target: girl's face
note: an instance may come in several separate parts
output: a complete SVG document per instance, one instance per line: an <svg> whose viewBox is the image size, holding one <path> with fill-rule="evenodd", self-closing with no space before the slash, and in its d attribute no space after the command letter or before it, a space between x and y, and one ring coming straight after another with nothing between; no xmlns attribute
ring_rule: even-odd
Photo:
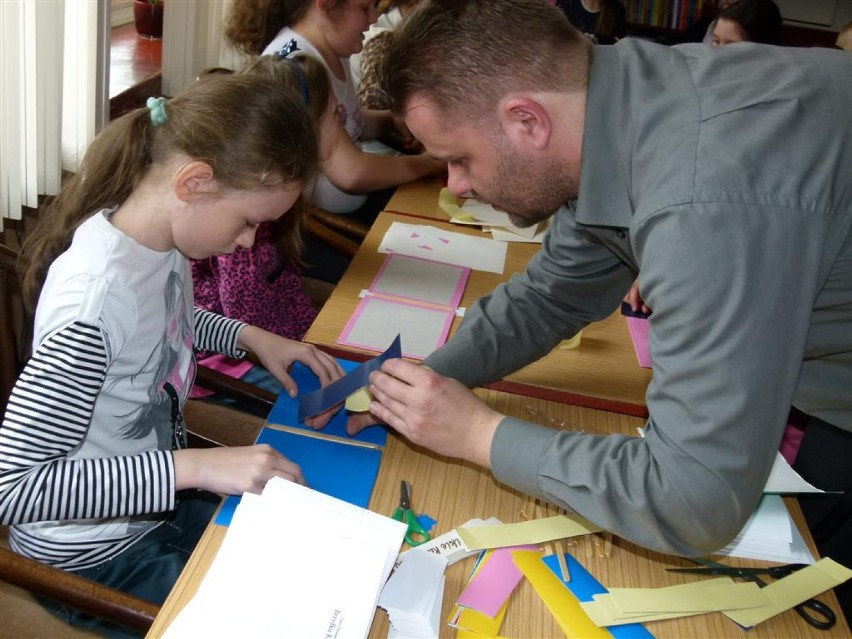
<svg viewBox="0 0 852 639"><path fill-rule="evenodd" d="M363 34L377 18L376 12L373 0L346 0L342 5L327 12L327 16L331 22L328 38L329 43L338 57L345 58L361 51L363 47Z"/></svg>
<svg viewBox="0 0 852 639"><path fill-rule="evenodd" d="M276 220L292 207L302 190L302 183L290 182L276 186L259 188L255 190L233 190L221 188L172 223L172 236L175 247L189 259L203 259L214 255L229 254L240 248L252 247L259 224Z"/></svg>
<svg viewBox="0 0 852 639"><path fill-rule="evenodd" d="M718 18L715 23L711 42L713 46L722 46L738 42L746 41L746 37L738 23L722 18Z"/></svg>

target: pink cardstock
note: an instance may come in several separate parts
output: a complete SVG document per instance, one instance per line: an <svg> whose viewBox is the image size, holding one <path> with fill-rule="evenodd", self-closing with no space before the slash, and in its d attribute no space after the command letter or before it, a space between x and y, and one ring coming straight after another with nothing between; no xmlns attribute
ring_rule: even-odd
<svg viewBox="0 0 852 639"><path fill-rule="evenodd" d="M515 565L511 554L512 550L539 550L539 546L533 545L497 548L487 554L483 564L471 579L457 600L458 605L474 609L494 618L510 596L523 577L523 573Z"/></svg>
<svg viewBox="0 0 852 639"><path fill-rule="evenodd" d="M625 317L640 367L647 368L652 368L648 342L649 338L649 321L646 319L631 317Z"/></svg>

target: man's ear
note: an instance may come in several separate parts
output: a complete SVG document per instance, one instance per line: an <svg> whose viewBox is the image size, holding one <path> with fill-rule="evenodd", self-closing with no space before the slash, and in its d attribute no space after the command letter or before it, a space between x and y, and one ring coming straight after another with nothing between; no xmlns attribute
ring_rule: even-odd
<svg viewBox="0 0 852 639"><path fill-rule="evenodd" d="M180 201L189 202L199 196L206 195L216 190L217 185L212 167L208 163L201 161L191 161L181 166L177 171L173 180L173 188L175 195Z"/></svg>
<svg viewBox="0 0 852 639"><path fill-rule="evenodd" d="M500 110L500 116L506 135L517 144L526 145L538 150L542 150L548 145L552 132L552 123L548 110L539 102L529 97L511 97L502 102Z"/></svg>

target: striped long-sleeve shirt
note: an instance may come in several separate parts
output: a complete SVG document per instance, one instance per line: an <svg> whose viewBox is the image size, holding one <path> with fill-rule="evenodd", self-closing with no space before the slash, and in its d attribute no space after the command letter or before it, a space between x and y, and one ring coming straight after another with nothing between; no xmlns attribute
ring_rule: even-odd
<svg viewBox="0 0 852 639"><path fill-rule="evenodd" d="M114 556L158 524L162 515L175 507L175 486L172 450L179 441L173 430L194 375L192 346L242 357L235 344L242 324L193 307L187 261L175 251L167 253L150 251L119 234L98 214L79 229L71 248L56 262L45 284L37 313L33 356L14 387L0 431L0 522L13 525L9 542L17 552L63 568L86 568Z"/></svg>

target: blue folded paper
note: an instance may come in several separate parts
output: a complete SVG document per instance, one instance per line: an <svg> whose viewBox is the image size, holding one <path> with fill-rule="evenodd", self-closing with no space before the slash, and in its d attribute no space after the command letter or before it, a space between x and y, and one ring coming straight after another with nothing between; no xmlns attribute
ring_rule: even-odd
<svg viewBox="0 0 852 639"><path fill-rule="evenodd" d="M358 390L368 385L370 373L380 368L382 363L388 359L401 357L401 338L398 334L386 351L380 355L363 363L343 377L325 387L306 394L301 395L298 411L298 421L303 422L306 418L320 413L343 401Z"/></svg>
<svg viewBox="0 0 852 639"><path fill-rule="evenodd" d="M638 311L632 309L629 303L622 301L620 310L622 315L629 317L633 317L641 319L647 319L650 317L650 313L646 313Z"/></svg>

